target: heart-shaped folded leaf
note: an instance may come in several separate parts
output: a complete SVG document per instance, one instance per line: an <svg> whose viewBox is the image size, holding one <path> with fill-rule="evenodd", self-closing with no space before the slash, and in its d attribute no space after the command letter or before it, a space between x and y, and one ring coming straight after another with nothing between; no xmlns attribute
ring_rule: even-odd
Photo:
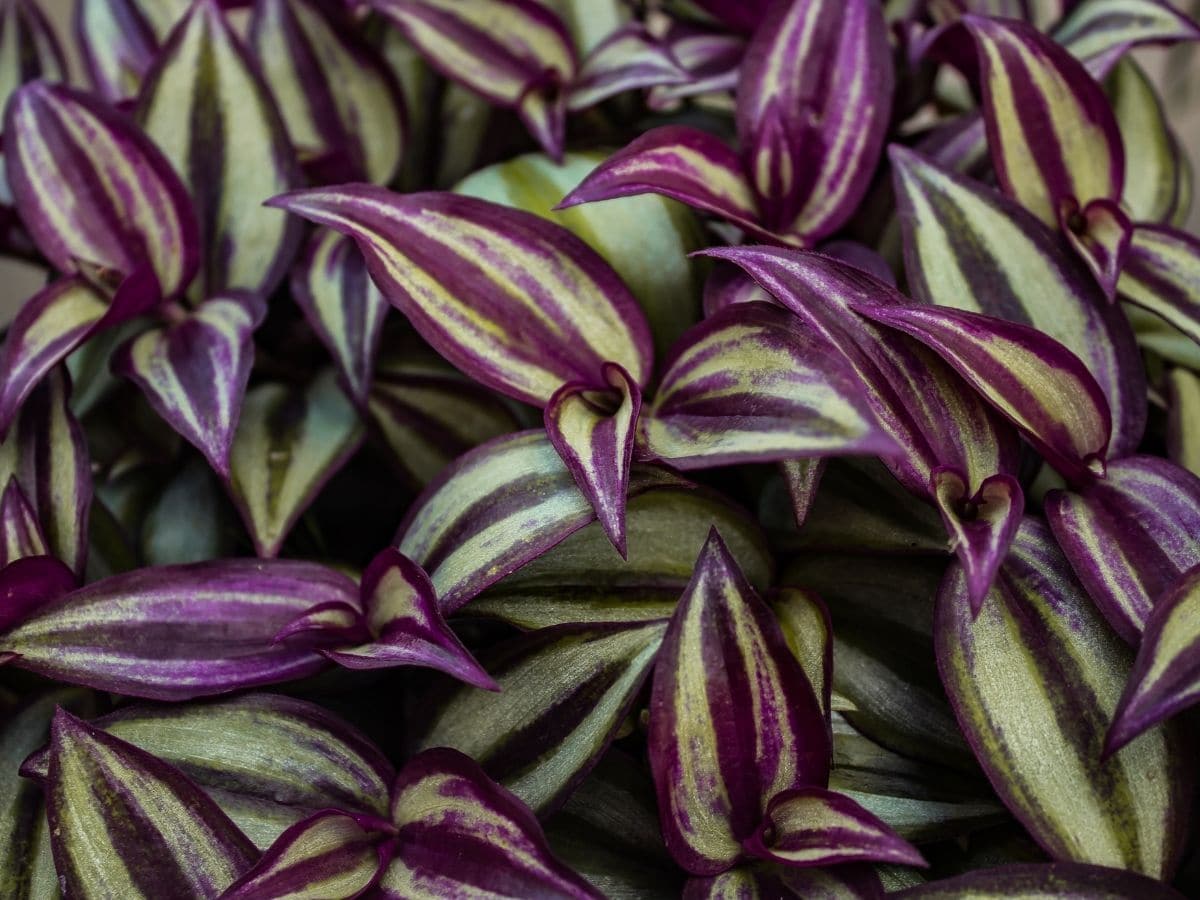
<svg viewBox="0 0 1200 900"><path fill-rule="evenodd" d="M248 290L266 297L284 278L301 236L301 225L282 212L262 206L264 201L300 184L295 154L268 89L228 22L217 0L195 0L187 16L171 34L141 88L136 115L143 128L161 148L190 189L201 228L204 253L198 292L203 297L230 290ZM235 139L236 154L229 152Z"/></svg>
<svg viewBox="0 0 1200 900"><path fill-rule="evenodd" d="M8 484L14 477L35 512L50 551L78 575L83 575L87 556L89 511L93 494L92 474L87 442L83 429L71 411L71 382L65 371L59 369L52 372L32 394L0 447L0 483Z"/></svg>
<svg viewBox="0 0 1200 900"><path fill-rule="evenodd" d="M356 816L336 810L324 810L288 828L264 854L260 860L221 895L221 900L264 900L268 898L311 898L356 897L368 889L380 873L386 861L381 845L388 835L361 824Z"/></svg>
<svg viewBox="0 0 1200 900"><path fill-rule="evenodd" d="M692 574L695 561L712 527L718 527L750 583L760 590L769 586L772 566L765 538L755 521L744 511L713 492L689 486L652 489L630 500L627 517L629 552L625 560L618 555L597 522L589 524L502 580L461 610L464 615L500 619L525 631L565 624L607 624L668 619Z"/></svg>
<svg viewBox="0 0 1200 900"><path fill-rule="evenodd" d="M536 558L595 518L594 511L543 431L526 431L497 438L465 454L437 477L411 507L397 537L399 551L428 571L444 615L451 614L492 584ZM680 483L663 471L634 467L631 478L630 497L655 486Z"/></svg>
<svg viewBox="0 0 1200 900"><path fill-rule="evenodd" d="M972 616L962 569L952 567L942 584L936 605L934 634L939 670L961 727L996 792L1039 844L1055 859L1107 865L1169 880L1178 860L1183 834L1183 809L1189 789L1182 761L1183 745L1172 732L1160 729L1104 760L1104 739L1131 667L1131 653L1100 617L1045 527L1038 520L1027 518L978 617Z"/></svg>
<svg viewBox="0 0 1200 900"><path fill-rule="evenodd" d="M825 786L830 766L830 739L820 701L769 609L744 579L715 530L697 560L696 570L672 618L656 668L652 691L648 745L666 843L676 861L694 875L714 875L742 857L742 844L759 825L769 799L782 791L805 785Z"/></svg>
<svg viewBox="0 0 1200 900"><path fill-rule="evenodd" d="M1200 629L1200 568L1193 568L1177 579L1163 596L1158 597L1148 619L1134 665L1107 738L1106 751L1112 752L1120 749L1149 728L1200 700Z"/></svg>
<svg viewBox="0 0 1200 900"><path fill-rule="evenodd" d="M426 486L458 457L489 440L520 430L522 426L505 400L467 377L419 342L412 341L393 356L386 356L379 360L368 399L368 408L372 423L378 430L394 462L405 478L419 489Z"/></svg>
<svg viewBox="0 0 1200 900"><path fill-rule="evenodd" d="M927 865L919 852L873 815L849 798L836 792L816 787L805 787L782 792L771 799L761 826L746 843L747 850L754 856L793 866L818 866L864 861L920 866Z"/></svg>
<svg viewBox="0 0 1200 900"><path fill-rule="evenodd" d="M880 155L890 116L894 77L883 10L870 0L797 0L770 5L747 50L738 85L737 124L744 168L758 198L762 226L808 246L838 229L858 206L869 185Z"/></svg>
<svg viewBox="0 0 1200 900"><path fill-rule="evenodd" d="M1129 900L1134 897L1143 900L1182 900L1183 896L1160 881L1118 869L1074 863L1059 862L1055 863L1013 863L993 868L980 869L948 879L939 880L901 891L893 896L899 900L960 900L966 896L976 900L1007 900L1016 896L1032 900Z"/></svg>
<svg viewBox="0 0 1200 900"><path fill-rule="evenodd" d="M461 687L437 709L421 742L422 747L450 746L471 756L492 777L541 815L553 811L586 775L610 745L638 695L656 657L665 630L662 621L608 626L569 626L547 629L515 639L484 658L484 664L502 691L494 695ZM528 700L533 692L544 699L533 705Z"/></svg>
<svg viewBox="0 0 1200 900"><path fill-rule="evenodd" d="M969 596L973 610L977 612L991 586L1020 523L1024 512L1024 495L1018 482L1012 475L1000 474L986 478L974 496L969 497L962 474L950 469L941 469L934 473L934 491L940 513L953 547L964 567L967 579Z"/></svg>
<svg viewBox="0 0 1200 900"><path fill-rule="evenodd" d="M352 240L329 230L322 230L312 237L302 258L291 276L291 293L313 330L332 355L352 399L360 406L365 406L372 382L387 302L369 277L362 256L357 252Z"/></svg>
<svg viewBox="0 0 1200 900"><path fill-rule="evenodd" d="M797 315L813 330L842 351L864 387L865 396L881 428L892 436L901 453L885 460L903 485L919 496L931 499L931 474L939 467L952 466L967 474L972 492L990 475L1017 471L1018 437L953 370L915 340L902 338L888 329L869 323L854 310L857 304L877 304L888 309L906 309L911 303L893 288L850 264L820 254L762 247L708 249L704 255L731 261L745 270L782 305Z"/></svg>
<svg viewBox="0 0 1200 900"><path fill-rule="evenodd" d="M656 193L684 203L696 209L716 215L757 236L772 239L770 232L760 227L757 202L743 172L742 163L736 152L716 136L692 127L671 125L651 129L602 163L562 200L558 208L646 193Z"/></svg>
<svg viewBox="0 0 1200 900"><path fill-rule="evenodd" d="M273 200L272 204L353 237L366 257L368 269L387 299L399 308L432 346L469 376L514 398L543 407L564 383L580 382L606 390L602 365L616 362L641 386L648 379L652 352L649 330L640 308L618 276L597 253L565 229L539 217L482 200L445 193L396 194L363 184L334 189L301 191Z"/></svg>
<svg viewBox="0 0 1200 900"><path fill-rule="evenodd" d="M993 317L940 307L860 305L855 309L872 320L900 330L930 347L1023 433L1055 468L1071 480L1084 482L1103 472L1111 430L1111 417L1104 394L1083 363L1065 347L1034 328Z"/></svg>
<svg viewBox="0 0 1200 900"><path fill-rule="evenodd" d="M1087 0L1073 6L1069 14L1053 29L1054 40L1069 50L1073 55L1087 63L1089 70L1100 75L1107 72L1129 50L1142 45L1163 45L1200 39L1200 26L1170 3L1159 0ZM1130 159L1142 160L1130 154Z"/></svg>
<svg viewBox="0 0 1200 900"><path fill-rule="evenodd" d="M142 333L118 351L113 363L114 370L130 379L141 388L151 406L181 435L198 448L218 474L228 479L230 452L253 361L253 333L266 314L266 304L256 295L247 293L213 297L179 320Z"/></svg>
<svg viewBox="0 0 1200 900"><path fill-rule="evenodd" d="M1122 297L1156 314L1200 344L1200 244L1200 240L1185 232L1167 226L1139 225L1134 230L1127 261L1119 282L1119 290Z"/></svg>
<svg viewBox="0 0 1200 900"><path fill-rule="evenodd" d="M1084 586L1113 629L1133 646L1137 646L1154 606L1180 574L1200 563L1200 478L1166 460L1142 455L1111 462L1104 479L1097 480L1076 491L1051 491L1045 499L1045 513L1056 538Z"/></svg>
<svg viewBox="0 0 1200 900"><path fill-rule="evenodd" d="M107 896L128 898L183 897L215 898L255 861L257 850L217 805L173 766L60 710L54 717L45 792L53 853L62 891L69 896Z"/></svg>
<svg viewBox="0 0 1200 900"><path fill-rule="evenodd" d="M345 576L313 563L253 560L226 560L182 566L145 568L92 583L46 605L0 637L0 650L17 655L11 664L60 680L150 699L179 700L305 677L326 665L319 653L272 642L277 631L319 601L357 603L357 587Z"/></svg>
<svg viewBox="0 0 1200 900"><path fill-rule="evenodd" d="M26 85L14 93L5 112L3 134L6 171L21 219L41 254L62 273L101 271L104 283L116 283L145 269L153 273L157 295L169 297L182 291L191 281L200 263L200 235L190 196L161 150L127 118L95 98L76 89L38 81Z"/></svg>
<svg viewBox="0 0 1200 900"><path fill-rule="evenodd" d="M400 850L377 885L382 896L396 900L435 900L490 892L502 884L505 892L515 897L536 897L548 900L597 900L601 895L553 856L535 816L512 793L491 781L472 760L453 750L440 748L426 751L409 761L401 772L393 791L392 814Z"/></svg>
<svg viewBox="0 0 1200 900"><path fill-rule="evenodd" d="M554 159L561 158L565 136L566 94L576 75L577 64L574 46L567 29L553 8L536 0L473 0L468 5L450 0L370 0L373 7L392 21L433 67L448 78L480 94L494 105L515 110L533 136Z"/></svg>
<svg viewBox="0 0 1200 900"><path fill-rule="evenodd" d="M572 112L581 111L626 91L644 89L662 85L681 85L691 80L689 74L674 57L667 42L655 36L641 22L630 22L614 31L591 51L583 61L568 98L568 109Z"/></svg>
<svg viewBox="0 0 1200 900"><path fill-rule="evenodd" d="M1116 458L1135 451L1141 440L1146 418L1144 367L1131 329L1118 309L1102 301L1094 281L1048 228L1014 201L975 180L963 177L912 151L893 144L890 150L899 219L905 247L905 269L914 298L925 302L981 313L1032 326L1063 344L1083 361L1107 397L1114 423L1109 453Z"/></svg>
<svg viewBox="0 0 1200 900"><path fill-rule="evenodd" d="M1118 200L1099 198L1080 208L1072 201L1063 201L1062 217L1065 236L1078 257L1084 261L1107 298L1111 300L1115 298L1120 274L1126 263L1134 225Z"/></svg>
<svg viewBox="0 0 1200 900"><path fill-rule="evenodd" d="M88 723L148 752L175 767L206 792L258 847L265 849L290 825L329 807L367 819L386 817L394 769L378 749L352 726L311 702L269 694L250 694L231 699L201 703L128 706ZM47 771L47 752L32 755L21 768L28 777L45 778Z"/></svg>
<svg viewBox="0 0 1200 900"><path fill-rule="evenodd" d="M682 895L683 900L755 900L769 898L773 900L805 900L818 897L834 900L882 900L884 892L879 878L869 866L850 865L827 868L793 868L763 863L741 864L712 878L690 878Z"/></svg>
<svg viewBox="0 0 1200 900"><path fill-rule="evenodd" d="M597 390L586 382L565 384L551 397L544 411L544 420L548 436L580 489L588 499L607 535L622 557L627 556L625 512L632 456L642 400L640 387L622 367L607 362L601 367L609 387L605 390Z"/></svg>
<svg viewBox="0 0 1200 900"><path fill-rule="evenodd" d="M1181 225L1186 218L1190 192L1188 162L1167 118L1163 103L1148 76L1132 59L1125 58L1116 65L1105 84L1128 158L1138 163L1128 168L1121 200L1122 205L1135 222Z"/></svg>
<svg viewBox="0 0 1200 900"><path fill-rule="evenodd" d="M189 9L189 0L93 0L75 6L74 31L90 82L98 95L110 103L118 103L136 95L143 79L155 61L161 46L170 32Z"/></svg>
<svg viewBox="0 0 1200 900"><path fill-rule="evenodd" d="M367 626L374 639L360 646L341 647L323 652L329 659L351 669L385 668L400 665L426 666L444 672L469 684L488 690L498 690L497 685L470 654L442 617L436 594L425 572L394 548L388 548L376 556L362 576L361 589Z"/></svg>
<svg viewBox="0 0 1200 900"><path fill-rule="evenodd" d="M360 36L346 14L334 5L308 0L255 0L249 31L249 42L286 125L291 141L317 180L337 182L365 180L383 185L393 180L405 150L406 128L404 97L391 71L376 49Z"/></svg>
<svg viewBox="0 0 1200 900"><path fill-rule="evenodd" d="M46 540L36 514L24 493L15 475L11 475L0 499L0 568L22 558L47 554Z"/></svg>
<svg viewBox="0 0 1200 900"><path fill-rule="evenodd" d="M271 557L277 555L288 533L328 480L352 456L363 439L363 429L355 409L338 386L333 372L328 370L320 374L306 389L293 389L278 383L260 384L246 393L230 457L231 483L234 499L260 556Z"/></svg>
<svg viewBox="0 0 1200 900"><path fill-rule="evenodd" d="M721 310L690 330L674 347L656 396L641 425L648 455L681 468L691 468L853 453L888 455L896 450L892 439L876 424L859 382L837 348L829 345L793 314L772 304L752 302Z"/></svg>

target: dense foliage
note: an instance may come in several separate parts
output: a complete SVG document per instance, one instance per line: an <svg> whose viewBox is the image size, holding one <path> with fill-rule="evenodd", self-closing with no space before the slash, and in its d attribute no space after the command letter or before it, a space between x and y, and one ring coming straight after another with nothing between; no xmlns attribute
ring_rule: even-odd
<svg viewBox="0 0 1200 900"><path fill-rule="evenodd" d="M1153 85L1129 52L1200 39L1200 26L1159 0L78 0L66 55L37 0L0 0L0 251L46 270L46 287L21 303L0 351L0 893L3 898L763 898L1166 898L1200 894L1194 725L1185 710L1200 697L1200 243L1180 228L1191 206L1191 172Z"/></svg>

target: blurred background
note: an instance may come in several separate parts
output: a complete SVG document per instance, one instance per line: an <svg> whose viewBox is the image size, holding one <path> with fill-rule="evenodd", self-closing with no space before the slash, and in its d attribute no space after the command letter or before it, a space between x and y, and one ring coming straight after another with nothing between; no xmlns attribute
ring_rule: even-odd
<svg viewBox="0 0 1200 900"><path fill-rule="evenodd" d="M1194 173L1200 174L1200 45L1181 45L1167 49L1152 48L1135 53L1135 57L1153 78L1159 89L1181 144L1190 156ZM36 267L0 258L0 328L8 322L22 302L38 290L45 283L45 273ZM71 67L72 79L82 81L82 68L71 45L69 23L75 3L91 0L41 0L41 5L53 19ZM1192 205L1188 228L1195 233L1200 233L1200 197ZM1200 0L1177 0L1176 5L1200 20Z"/></svg>

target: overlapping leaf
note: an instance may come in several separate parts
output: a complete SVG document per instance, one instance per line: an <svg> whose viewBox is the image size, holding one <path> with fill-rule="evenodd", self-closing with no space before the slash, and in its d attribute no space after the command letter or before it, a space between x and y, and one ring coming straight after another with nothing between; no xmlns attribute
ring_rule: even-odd
<svg viewBox="0 0 1200 900"><path fill-rule="evenodd" d="M95 0L75 5L74 31L91 84L98 95L110 102L119 102L136 96L142 80L154 62L160 48L171 30L188 11L188 0Z"/></svg>

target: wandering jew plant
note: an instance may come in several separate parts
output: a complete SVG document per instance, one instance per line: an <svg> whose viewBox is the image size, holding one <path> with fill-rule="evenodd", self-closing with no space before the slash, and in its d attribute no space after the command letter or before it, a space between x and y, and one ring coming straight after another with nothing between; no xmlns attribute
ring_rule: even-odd
<svg viewBox="0 0 1200 900"><path fill-rule="evenodd" d="M47 0L0 0L0 252L45 275L41 290L14 298L0 355L0 898L709 898L1176 898L1200 895L1195 711L1200 698L1200 239L1183 229L1192 203L1188 144L1140 62L1167 44L1187 55L1200 25L1161 0L76 0L71 30L59 34Z"/></svg>

